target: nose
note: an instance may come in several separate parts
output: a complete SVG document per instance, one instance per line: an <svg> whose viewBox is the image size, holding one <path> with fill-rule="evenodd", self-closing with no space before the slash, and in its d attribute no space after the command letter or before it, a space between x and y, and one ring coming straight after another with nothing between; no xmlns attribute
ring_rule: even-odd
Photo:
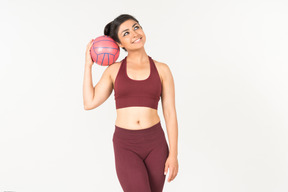
<svg viewBox="0 0 288 192"><path fill-rule="evenodd" d="M133 31L132 35L134 36L132 37L137 37L138 35L139 34L135 31Z"/></svg>

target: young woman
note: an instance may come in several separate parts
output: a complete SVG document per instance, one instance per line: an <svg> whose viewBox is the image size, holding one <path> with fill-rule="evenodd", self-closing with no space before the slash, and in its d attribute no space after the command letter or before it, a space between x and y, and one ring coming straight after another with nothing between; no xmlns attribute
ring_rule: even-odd
<svg viewBox="0 0 288 192"><path fill-rule="evenodd" d="M172 181L176 176L178 172L178 151L177 147L178 143L178 126L176 114L175 103L174 83L172 75L168 65L154 60L147 54L144 48L146 37L144 32L137 19L130 15L126 14L122 14L106 25L104 30L104 34L109 36L116 41L119 46L129 53L121 62L116 62L107 67L98 83L93 88L91 69L93 62L89 51L93 43L93 39L87 44L86 51L83 91L84 105L85 110L90 110L95 108L102 104L111 95L113 88L116 105L117 117L115 123L115 129L113 137L113 142L115 161L117 176L122 187L125 192L161 192L163 189L166 175L169 168L169 173L168 182ZM169 142L169 147L168 147L158 114L157 115L158 102L161 98L163 111Z"/></svg>

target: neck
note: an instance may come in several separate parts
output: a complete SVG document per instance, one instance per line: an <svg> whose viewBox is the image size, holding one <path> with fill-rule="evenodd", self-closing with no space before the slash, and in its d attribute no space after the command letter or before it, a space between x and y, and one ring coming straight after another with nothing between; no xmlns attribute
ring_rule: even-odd
<svg viewBox="0 0 288 192"><path fill-rule="evenodd" d="M147 62L148 58L148 56L144 48L140 49L132 51L128 51L127 60L128 61L134 63L143 63Z"/></svg>

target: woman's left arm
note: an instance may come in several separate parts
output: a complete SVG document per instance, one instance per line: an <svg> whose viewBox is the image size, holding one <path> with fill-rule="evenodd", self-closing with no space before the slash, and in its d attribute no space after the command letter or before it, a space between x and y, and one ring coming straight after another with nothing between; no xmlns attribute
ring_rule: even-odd
<svg viewBox="0 0 288 192"><path fill-rule="evenodd" d="M178 158L177 160L178 152L178 127L176 110L175 103L175 89L173 77L171 72L167 64L162 63L161 65L162 79L162 93L161 97L163 114L164 115L167 132L168 136L169 144L169 155L166 161L164 173L166 175L169 167L169 175L168 182L172 181L176 176L178 172Z"/></svg>

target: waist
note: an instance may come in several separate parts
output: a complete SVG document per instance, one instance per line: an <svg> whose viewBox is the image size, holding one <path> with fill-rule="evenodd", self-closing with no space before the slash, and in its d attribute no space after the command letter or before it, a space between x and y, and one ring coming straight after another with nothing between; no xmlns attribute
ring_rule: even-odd
<svg viewBox="0 0 288 192"><path fill-rule="evenodd" d="M149 134L149 135L153 135L157 132L163 132L162 126L160 121L158 122L157 122L148 127L141 129L137 130L131 129L129 129L115 125L115 129L114 133L118 135L127 136L131 135L135 136L137 135L141 136Z"/></svg>
<svg viewBox="0 0 288 192"><path fill-rule="evenodd" d="M153 125L160 121L158 114L156 109L154 109L146 107L127 107L125 108L117 109L117 116L116 120L115 125L119 127L123 127L129 129L137 129L137 130L152 126Z"/></svg>

